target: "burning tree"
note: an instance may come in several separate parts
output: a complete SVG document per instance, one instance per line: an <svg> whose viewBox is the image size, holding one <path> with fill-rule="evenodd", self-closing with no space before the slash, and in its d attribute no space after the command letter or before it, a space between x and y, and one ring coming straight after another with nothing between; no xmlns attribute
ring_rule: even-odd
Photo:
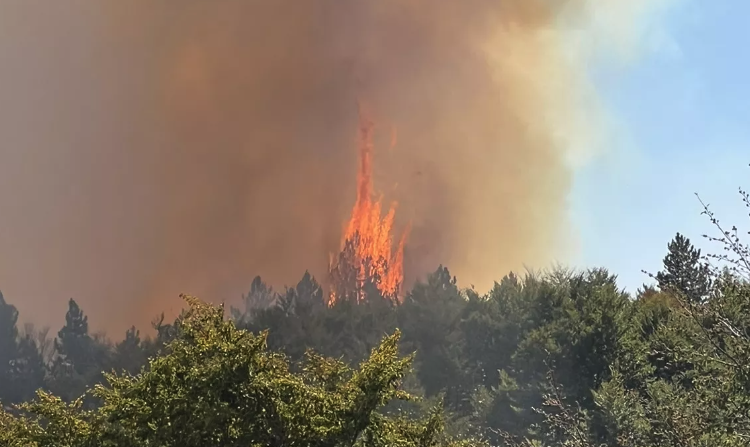
<svg viewBox="0 0 750 447"><path fill-rule="evenodd" d="M388 212L382 217L382 197L375 200L372 175L373 131L373 123L360 108L359 164L356 201L342 239L341 250L338 256L332 256L329 269L331 284L329 299L329 306L341 299L352 299L360 303L367 295L368 287L375 287L382 296L395 302L399 300L399 294L403 279L403 253L407 230L403 233L395 247L392 234L397 203L393 201Z"/></svg>

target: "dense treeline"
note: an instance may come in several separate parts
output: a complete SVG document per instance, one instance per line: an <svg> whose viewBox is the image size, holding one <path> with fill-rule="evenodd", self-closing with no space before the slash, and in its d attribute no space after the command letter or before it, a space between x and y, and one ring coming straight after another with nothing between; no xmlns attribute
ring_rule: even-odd
<svg viewBox="0 0 750 447"><path fill-rule="evenodd" d="M0 439L8 445L436 445L477 436L494 445L652 446L747 446L750 442L750 253L733 230L726 233L710 213L728 255L705 257L680 233L669 243L663 270L652 276L654 284L630 296L617 286L616 276L604 269L504 276L485 296L461 287L443 266L405 293L402 303L380 294L371 277L364 285L364 293L345 294L331 307L321 285L307 272L296 286L277 292L255 277L241 307L228 312L190 300L190 310L172 323L157 319L154 336L142 337L134 327L117 344L89 331L87 317L74 300L70 300L65 325L54 338L29 326L19 328L17 310L0 295L0 401L6 406L0 430L12 434ZM422 399L402 400L404 391Z"/></svg>

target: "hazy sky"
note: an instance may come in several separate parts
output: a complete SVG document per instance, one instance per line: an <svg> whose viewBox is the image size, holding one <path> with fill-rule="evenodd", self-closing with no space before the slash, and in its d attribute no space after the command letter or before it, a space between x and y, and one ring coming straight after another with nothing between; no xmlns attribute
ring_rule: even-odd
<svg viewBox="0 0 750 447"><path fill-rule="evenodd" d="M722 221L749 229L746 211L737 193L739 185L750 188L750 61L746 44L750 38L746 20L750 12L750 3L739 0L717 0L702 2L691 0L671 9L654 39L654 50L624 71L599 71L596 76L596 82L612 113L620 140L605 155L577 172L573 215L581 234L580 263L607 266L620 276L622 284L633 290L648 279L640 270L657 271L669 241L678 230L703 246L702 234L713 231L693 193L697 192L713 207Z"/></svg>

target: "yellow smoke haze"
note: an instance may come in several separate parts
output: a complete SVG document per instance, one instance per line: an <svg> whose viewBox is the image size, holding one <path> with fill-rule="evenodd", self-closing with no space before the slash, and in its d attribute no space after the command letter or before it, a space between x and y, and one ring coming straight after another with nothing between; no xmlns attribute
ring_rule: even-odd
<svg viewBox="0 0 750 447"><path fill-rule="evenodd" d="M445 263L463 284L485 289L510 270L564 260L573 248L574 232L566 217L573 167L604 145L600 105L588 81L590 60L603 50L627 55L642 47L643 26L667 1L435 0L313 0L47 1L4 2L0 8L0 101L0 287L27 319L60 325L68 297L74 297L91 316L92 325L117 332L134 323L143 327L160 311L175 313L181 305L178 294L185 291L213 300L238 299L256 273L275 286L293 285L307 269L324 281L329 253L336 251L355 196L357 99L369 104L376 122L375 185L389 200L398 200L397 228L413 223L405 253L407 283ZM391 129L395 129L398 144L390 151Z"/></svg>

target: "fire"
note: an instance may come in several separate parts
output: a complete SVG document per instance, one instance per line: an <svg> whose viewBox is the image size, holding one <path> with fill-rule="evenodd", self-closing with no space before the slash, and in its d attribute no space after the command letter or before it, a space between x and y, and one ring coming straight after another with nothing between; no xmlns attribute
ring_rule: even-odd
<svg viewBox="0 0 750 447"><path fill-rule="evenodd" d="M349 296L360 302L365 297L365 287L368 282L376 286L383 296L394 301L399 300L399 293L403 280L403 253L408 231L404 232L395 247L392 235L397 202L393 202L385 216L382 216L382 196L375 201L372 173L373 138L374 127L372 122L360 108L359 139L359 163L356 201L342 238L341 251L338 256L331 259L330 272L332 285L329 300L330 306L343 296ZM392 135L392 144L396 139Z"/></svg>

